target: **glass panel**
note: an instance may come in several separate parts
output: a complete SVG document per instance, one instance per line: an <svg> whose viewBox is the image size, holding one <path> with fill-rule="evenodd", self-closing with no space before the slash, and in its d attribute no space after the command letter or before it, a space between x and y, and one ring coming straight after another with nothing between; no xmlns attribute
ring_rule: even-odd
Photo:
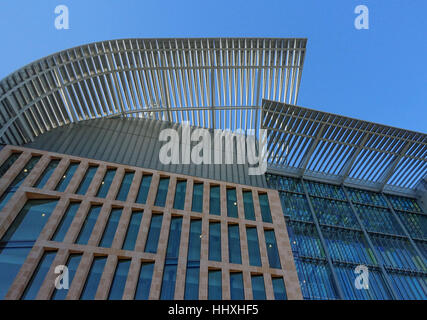
<svg viewBox="0 0 427 320"><path fill-rule="evenodd" d="M68 207L61 220L53 236L52 237L52 241L62 242L63 241L68 230L77 212L80 205L80 202L71 202Z"/></svg>
<svg viewBox="0 0 427 320"><path fill-rule="evenodd" d="M60 192L64 192L66 189L73 176L79 165L79 163L73 162L72 161L64 174L61 178L57 185L55 190Z"/></svg>
<svg viewBox="0 0 427 320"><path fill-rule="evenodd" d="M221 270L209 270L208 275L208 299L211 300L222 300L222 274Z"/></svg>
<svg viewBox="0 0 427 320"><path fill-rule="evenodd" d="M110 290L108 298L108 300L121 300L123 296L124 291L129 270L131 262L131 260L129 259L120 259L122 260L118 260L118 261L114 276Z"/></svg>
<svg viewBox="0 0 427 320"><path fill-rule="evenodd" d="M98 287L101 277L108 257L102 256L98 256L94 257L92 265L87 277L83 290L81 295L80 300L94 300Z"/></svg>
<svg viewBox="0 0 427 320"><path fill-rule="evenodd" d="M281 265L277 246L275 235L273 230L264 230L264 232L266 244L267 253L270 267L273 268L277 268L281 269Z"/></svg>
<svg viewBox="0 0 427 320"><path fill-rule="evenodd" d="M300 179L298 179L287 177L277 175L267 174L269 173L265 174L267 183L271 189L281 190L295 192L304 193L304 190Z"/></svg>
<svg viewBox="0 0 427 320"><path fill-rule="evenodd" d="M130 188L134 177L134 172L125 172L121 185L120 189L116 197L116 200L125 201L126 201L128 194Z"/></svg>
<svg viewBox="0 0 427 320"><path fill-rule="evenodd" d="M281 201L283 213L284 215L289 217L294 220L309 221L313 221L313 219L308 202L305 195L287 193L285 192L280 192L279 194Z"/></svg>
<svg viewBox="0 0 427 320"><path fill-rule="evenodd" d="M187 264L185 288L185 294L184 299L197 300L199 296L199 277L200 263L201 237L202 220L191 220L190 225L190 230L189 239L187 260Z"/></svg>
<svg viewBox="0 0 427 320"><path fill-rule="evenodd" d="M140 274L138 282L134 299L137 300L148 300L149 296L152 278L154 267L154 262L151 262L147 263L142 263L141 266Z"/></svg>
<svg viewBox="0 0 427 320"><path fill-rule="evenodd" d="M243 300L245 299L244 290L243 280L243 276L242 272L232 272L234 273L230 273L230 288L231 300Z"/></svg>
<svg viewBox="0 0 427 320"><path fill-rule="evenodd" d="M237 201L236 189L233 189L229 188L226 190L227 198L227 213L228 217L238 218Z"/></svg>
<svg viewBox="0 0 427 320"><path fill-rule="evenodd" d="M359 225L355 216L348 202L339 201L317 198L312 198L312 202L313 206L318 218L319 223L327 225L333 225L347 227L351 228L360 229L360 225Z"/></svg>
<svg viewBox="0 0 427 320"><path fill-rule="evenodd" d="M306 181L304 182L310 195L318 196L326 198L330 198L342 200L346 200L346 197L344 192L341 187L333 185L316 182L310 181Z"/></svg>
<svg viewBox="0 0 427 320"><path fill-rule="evenodd" d="M298 258L295 258L295 263L302 292L304 299L317 300L337 299L338 298L335 287L333 285L331 272L326 261L317 261L313 262Z"/></svg>
<svg viewBox="0 0 427 320"><path fill-rule="evenodd" d="M49 251L44 253L40 261L29 282L21 298L23 300L34 300L36 297L38 292L41 287L46 276L54 260L56 255L56 251Z"/></svg>
<svg viewBox="0 0 427 320"><path fill-rule="evenodd" d="M142 218L143 212L141 211L134 211L131 216L124 243L122 247L123 250L134 250Z"/></svg>
<svg viewBox="0 0 427 320"><path fill-rule="evenodd" d="M417 275L403 274L392 272L388 272L390 279L399 299L404 300L427 300L427 293L426 289L427 281L425 276Z"/></svg>
<svg viewBox="0 0 427 320"><path fill-rule="evenodd" d="M19 248L15 246L12 248L5 248L0 245L0 300L4 299L10 286L14 280L25 260L32 248L34 241L28 246Z"/></svg>
<svg viewBox="0 0 427 320"><path fill-rule="evenodd" d="M166 201L169 185L170 178L160 178L158 189L155 202L155 206L157 206L164 207L166 202Z"/></svg>
<svg viewBox="0 0 427 320"><path fill-rule="evenodd" d="M117 209L112 209L106 226L99 246L102 247L110 248L113 242L114 238L121 216L122 212L122 208L115 208Z"/></svg>
<svg viewBox="0 0 427 320"><path fill-rule="evenodd" d="M53 160L51 160L48 165L45 169L43 173L39 178L37 182L35 183L34 187L37 188L42 189L45 185L48 180L58 165L60 161L61 160L55 159Z"/></svg>
<svg viewBox="0 0 427 320"><path fill-rule="evenodd" d="M220 197L220 187L218 186L210 186L210 209L209 213L215 215L219 215L221 214Z"/></svg>
<svg viewBox="0 0 427 320"><path fill-rule="evenodd" d="M77 270L81 260L82 256L82 254L70 254L70 255L66 264L68 268L69 286L69 288L71 288L72 282ZM69 290L64 288L59 290L55 289L53 294L51 298L53 300L65 300L66 297L69 291Z"/></svg>
<svg viewBox="0 0 427 320"><path fill-rule="evenodd" d="M266 300L266 296L264 283L264 279L263 275L252 275L251 278L252 287L253 297L254 300Z"/></svg>
<svg viewBox="0 0 427 320"><path fill-rule="evenodd" d="M185 201L186 189L187 181L177 181L176 186L175 196L174 201L174 208L179 210L183 210L184 208Z"/></svg>
<svg viewBox="0 0 427 320"><path fill-rule="evenodd" d="M152 178L152 176L150 175L144 175L142 178L139 190L136 201L138 203L145 204L148 194Z"/></svg>
<svg viewBox="0 0 427 320"><path fill-rule="evenodd" d="M417 212L421 213L422 211L416 200L414 199L403 197L397 196L387 195L387 197L390 201L393 208L397 210L408 211Z"/></svg>
<svg viewBox="0 0 427 320"><path fill-rule="evenodd" d="M105 198L107 195L110 187L115 175L116 171L116 169L107 169L107 170L99 188L96 196L98 197Z"/></svg>
<svg viewBox="0 0 427 320"><path fill-rule="evenodd" d="M274 294L275 300L287 300L287 296L284 282L283 278L279 277L273 277L272 280Z"/></svg>
<svg viewBox="0 0 427 320"><path fill-rule="evenodd" d="M19 157L22 154L20 153L12 153L2 164L0 167L0 178L2 177L15 162Z"/></svg>
<svg viewBox="0 0 427 320"><path fill-rule="evenodd" d="M261 194L259 194L259 200L261 212L262 220L263 222L272 223L272 219L271 214L268 197L269 196L265 193Z"/></svg>
<svg viewBox="0 0 427 320"><path fill-rule="evenodd" d="M354 202L364 204L369 204L379 206L387 207L387 203L384 198L380 193L376 193L363 190L359 190L351 188L347 188L350 199Z"/></svg>
<svg viewBox="0 0 427 320"><path fill-rule="evenodd" d="M209 260L214 261L221 261L221 223L219 222L210 222L209 225Z"/></svg>
<svg viewBox="0 0 427 320"><path fill-rule="evenodd" d="M149 231L146 244L145 247L145 252L153 253L157 253L158 242L160 234L162 222L162 215L157 215L153 214L151 220Z"/></svg>
<svg viewBox="0 0 427 320"><path fill-rule="evenodd" d="M86 194L87 191L95 175L98 168L98 166L89 166L87 170L83 179L82 180L76 193L82 195Z"/></svg>
<svg viewBox="0 0 427 320"><path fill-rule="evenodd" d="M367 230L368 231L392 234L405 235L399 224L392 213L387 209L359 205L355 205L355 209Z"/></svg>
<svg viewBox="0 0 427 320"><path fill-rule="evenodd" d="M401 221L407 230L409 234L412 238L427 239L427 215L415 214L408 213L406 212L402 212L398 211L397 213Z"/></svg>
<svg viewBox="0 0 427 320"><path fill-rule="evenodd" d="M179 250L181 234L182 217L172 217L170 227L168 243L166 252L165 263L160 299L165 300L172 300L174 297L176 278L177 266L179 254Z"/></svg>
<svg viewBox="0 0 427 320"><path fill-rule="evenodd" d="M201 213L203 210L203 193L204 187L203 183L194 183L193 188L192 208L192 211Z"/></svg>
<svg viewBox="0 0 427 320"><path fill-rule="evenodd" d="M243 191L244 211L245 219L252 220L256 221L255 220L254 204L253 203L252 191Z"/></svg>
<svg viewBox="0 0 427 320"><path fill-rule="evenodd" d="M23 241L35 241L39 236L46 222L47 222L57 203L57 200L37 200L28 200L15 219L5 234L0 241L0 242Z"/></svg>
<svg viewBox="0 0 427 320"><path fill-rule="evenodd" d="M241 257L240 238L239 229L239 225L235 224L229 224L228 227L228 236L229 258L229 262L232 263L241 264L242 262Z"/></svg>
<svg viewBox="0 0 427 320"><path fill-rule="evenodd" d="M249 256L249 261L251 266L261 266L261 261L259 245L258 236L256 227L247 227L246 229L248 246Z"/></svg>
<svg viewBox="0 0 427 320"><path fill-rule="evenodd" d="M16 191L20 186L28 175L32 171L33 167L37 164L41 157L39 156L33 156L28 162L25 166L8 187L0 198L0 210L2 210L8 201L9 201Z"/></svg>
<svg viewBox="0 0 427 320"><path fill-rule="evenodd" d="M86 217L78 237L77 238L76 243L79 244L87 244L88 241L91 235L93 229L97 220L99 214L101 210L101 206L99 205L92 205Z"/></svg>
<svg viewBox="0 0 427 320"><path fill-rule="evenodd" d="M298 257L303 256L308 257L325 258L325 253L320 240L320 237L314 224L299 223L291 221L286 221L287 226L288 234L292 250L294 257Z"/></svg>

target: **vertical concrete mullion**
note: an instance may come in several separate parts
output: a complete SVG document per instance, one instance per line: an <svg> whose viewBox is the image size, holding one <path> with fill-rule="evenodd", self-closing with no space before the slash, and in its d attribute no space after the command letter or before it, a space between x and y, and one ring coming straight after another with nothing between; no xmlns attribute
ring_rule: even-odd
<svg viewBox="0 0 427 320"><path fill-rule="evenodd" d="M142 261L138 258L133 257L135 258L132 258L125 287L124 289L123 300L133 300L136 292L137 286L139 279L140 269L142 265Z"/></svg>
<svg viewBox="0 0 427 320"><path fill-rule="evenodd" d="M228 216L227 207L227 203L226 184L222 183L220 183L220 206L221 210L220 214L222 217L226 217Z"/></svg>
<svg viewBox="0 0 427 320"><path fill-rule="evenodd" d="M92 252L84 252L75 275L72 283L69 290L66 300L79 300L84 287L85 283L93 262L94 256Z"/></svg>
<svg viewBox="0 0 427 320"><path fill-rule="evenodd" d="M80 204L80 205L72 222L64 238L63 242L66 243L74 243L76 240L79 234L91 206L91 204L89 200L83 200Z"/></svg>
<svg viewBox="0 0 427 320"><path fill-rule="evenodd" d="M190 216L186 215L183 218L180 243L178 264L177 267L177 273L174 298L176 300L183 300L185 291L185 282L187 262L188 249L190 226Z"/></svg>
<svg viewBox="0 0 427 320"><path fill-rule="evenodd" d="M208 267L209 233L209 216L204 216L202 220L202 228L201 251L200 264L199 287L199 300L206 300L208 297Z"/></svg>
<svg viewBox="0 0 427 320"><path fill-rule="evenodd" d="M87 191L86 196L91 197L95 197L107 170L107 166L104 164L100 164L102 165L99 165Z"/></svg>
<svg viewBox="0 0 427 320"><path fill-rule="evenodd" d="M36 300L49 300L55 289L55 280L60 274L55 274L55 270L56 266L61 265L66 265L67 260L69 253L68 249L59 249L56 254L55 258L50 268L36 297ZM65 290L64 288L60 290Z"/></svg>
<svg viewBox="0 0 427 320"><path fill-rule="evenodd" d="M166 199L165 208L167 210L169 210L173 208L174 201L176 188L177 179L175 176L171 176L169 182L169 187Z"/></svg>
<svg viewBox="0 0 427 320"><path fill-rule="evenodd" d="M163 215L162 225L159 240L157 253L154 267L153 276L150 293L149 300L156 300L160 298L164 266L165 260L165 256L167 249L167 244L169 236L170 225L171 221L171 216L170 212L164 212Z"/></svg>
<svg viewBox="0 0 427 320"><path fill-rule="evenodd" d="M2 238L4 234L9 228L21 210L24 206L27 200L27 196L25 191L18 190L3 208L0 214L0 238Z"/></svg>
<svg viewBox="0 0 427 320"><path fill-rule="evenodd" d="M92 246L98 246L100 242L105 228L107 224L113 209L110 202L104 202L93 229L90 237L88 241L87 245Z"/></svg>
<svg viewBox="0 0 427 320"><path fill-rule="evenodd" d="M21 186L24 187L33 187L34 185L40 177L44 172L50 161L50 157L47 155L43 155L40 159L22 184Z"/></svg>
<svg viewBox="0 0 427 320"><path fill-rule="evenodd" d="M223 265L221 269L222 283L222 300L229 300L231 299L230 284L230 270L228 266Z"/></svg>
<svg viewBox="0 0 427 320"><path fill-rule="evenodd" d="M187 180L186 192L185 199L184 210L187 212L191 212L192 206L192 198L194 182L194 179L190 178L188 179Z"/></svg>
<svg viewBox="0 0 427 320"><path fill-rule="evenodd" d="M69 163L70 163L69 158L63 157L60 161L58 165L47 182L43 189L48 190L54 190L68 167Z"/></svg>
<svg viewBox="0 0 427 320"><path fill-rule="evenodd" d="M143 213L137 237L135 246L134 251L143 252L144 252L146 242L150 226L152 215L152 210L150 209L144 209Z"/></svg>
<svg viewBox="0 0 427 320"><path fill-rule="evenodd" d="M251 278L251 272L248 270L243 270L243 278L244 286L245 300L253 300L253 296Z"/></svg>
<svg viewBox="0 0 427 320"><path fill-rule="evenodd" d="M271 273L264 273L264 283L266 295L266 299L269 300L273 300L275 299L274 294L272 282Z"/></svg>
<svg viewBox="0 0 427 320"><path fill-rule="evenodd" d="M115 200L121 186L122 181L124 177L125 171L126 170L122 167L118 167L120 168L117 168L108 192L106 199L111 201Z"/></svg>
<svg viewBox="0 0 427 320"><path fill-rule="evenodd" d="M3 193L16 177L25 166L30 159L31 157L31 153L29 152L23 152L21 155L14 163L0 180L0 195L4 194Z"/></svg>
<svg viewBox="0 0 427 320"><path fill-rule="evenodd" d="M154 203L155 201L158 188L160 179L160 175L157 173L153 173L151 183L147 197L146 204L146 206L154 206Z"/></svg>
<svg viewBox="0 0 427 320"><path fill-rule="evenodd" d="M135 202L138 194L140 185L142 181L143 173L141 170L136 170L138 171L135 171L134 177L129 190L127 198L127 202Z"/></svg>
<svg viewBox="0 0 427 320"><path fill-rule="evenodd" d="M373 244L367 231L362 221L354 207L354 205L348 194L347 190L343 185L342 187L343 191L350 206L354 215L356 218L364 236L367 241L369 246L373 253L380 269L387 286L388 287L391 294L394 299L398 299L398 298L394 289L390 281L388 274L385 269L382 259L379 255Z"/></svg>
<svg viewBox="0 0 427 320"><path fill-rule="evenodd" d="M69 205L70 201L68 197L61 197L58 202L51 215L45 225L38 238L38 240L47 240L51 239L51 238L56 230L56 229L59 224Z"/></svg>
<svg viewBox="0 0 427 320"><path fill-rule="evenodd" d="M88 168L88 161L81 161L79 165L74 174L70 182L65 191L67 193L75 193L77 190Z"/></svg>
<svg viewBox="0 0 427 320"><path fill-rule="evenodd" d="M132 209L129 207L124 207L115 233L111 248L116 249L121 249L127 232L131 217L132 213Z"/></svg>
<svg viewBox="0 0 427 320"><path fill-rule="evenodd" d="M335 285L339 299L344 299L344 295L333 265L332 260L329 254L326 243L323 237L323 236L313 205L312 205L310 197L308 193L307 188L303 179L301 179L301 181L304 191L304 193L308 203L312 217L322 245L329 266L331 271L333 281Z"/></svg>
<svg viewBox="0 0 427 320"><path fill-rule="evenodd" d="M104 300L108 299L108 297L111 287L112 283L118 263L119 258L115 255L109 255L106 262L100 281L97 290L95 297L95 300Z"/></svg>

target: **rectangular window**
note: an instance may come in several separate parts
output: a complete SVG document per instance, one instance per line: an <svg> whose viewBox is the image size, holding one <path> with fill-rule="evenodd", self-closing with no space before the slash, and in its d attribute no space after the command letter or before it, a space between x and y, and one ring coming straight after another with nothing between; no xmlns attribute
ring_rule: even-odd
<svg viewBox="0 0 427 320"><path fill-rule="evenodd" d="M107 196L108 192L113 180L116 173L116 169L115 168L113 169L107 169L107 170L99 188L96 196L101 198L105 198Z"/></svg>
<svg viewBox="0 0 427 320"><path fill-rule="evenodd" d="M126 235L123 246L122 247L123 250L134 250L139 230L141 221L142 219L143 211L133 211L130 220Z"/></svg>
<svg viewBox="0 0 427 320"><path fill-rule="evenodd" d="M219 222L210 222L209 225L209 260L214 261L221 261L221 223Z"/></svg>
<svg viewBox="0 0 427 320"><path fill-rule="evenodd" d="M249 256L249 261L251 266L261 266L261 261L259 243L257 231L256 227L247 227L246 229L248 246Z"/></svg>
<svg viewBox="0 0 427 320"><path fill-rule="evenodd" d="M215 215L219 215L221 214L220 197L220 186L210 186L210 209L209 213Z"/></svg>
<svg viewBox="0 0 427 320"><path fill-rule="evenodd" d="M159 214L153 214L151 218L150 226L144 251L150 253L157 253L158 242L160 234L163 216Z"/></svg>
<svg viewBox="0 0 427 320"><path fill-rule="evenodd" d="M95 175L98 168L98 166L90 165L92 166L89 166L78 188L76 193L82 195L86 194L87 191Z"/></svg>
<svg viewBox="0 0 427 320"><path fill-rule="evenodd" d="M192 208L192 211L201 213L203 210L203 193L204 187L203 183L194 183L193 188Z"/></svg>
<svg viewBox="0 0 427 320"><path fill-rule="evenodd" d="M177 181L176 186L175 196L174 201L174 208L180 210L184 210L185 198L186 193L186 189L187 181L183 180L185 181Z"/></svg>
<svg viewBox="0 0 427 320"><path fill-rule="evenodd" d="M144 263L144 261L141 265L140 273L135 295L134 299L137 300L148 300L149 296L152 279L153 272L154 268L154 262Z"/></svg>
<svg viewBox="0 0 427 320"><path fill-rule="evenodd" d="M172 217L171 222L167 247L165 261L161 291L160 298L162 300L172 300L174 296L176 280L177 264L178 262L182 222L182 217Z"/></svg>
<svg viewBox="0 0 427 320"><path fill-rule="evenodd" d="M261 193L263 194L259 194L259 200L261 212L262 220L264 222L272 223L272 219L271 214L268 197L269 196L265 193Z"/></svg>
<svg viewBox="0 0 427 320"><path fill-rule="evenodd" d="M243 191L244 211L245 219L250 220L254 220L255 222L255 215L254 206L253 202L252 191Z"/></svg>
<svg viewBox="0 0 427 320"><path fill-rule="evenodd" d="M243 276L242 272L233 272L231 273L230 274L230 288L231 300L244 300L245 298L244 291Z"/></svg>
<svg viewBox="0 0 427 320"><path fill-rule="evenodd" d="M126 201L134 176L134 172L133 171L131 172L125 172L121 185L120 189L116 197L116 200L125 201Z"/></svg>
<svg viewBox="0 0 427 320"><path fill-rule="evenodd" d="M4 209L3 208L10 199L12 197L28 175L41 158L40 156L33 156L28 162L26 165L16 177L4 192L2 196L0 198L0 210Z"/></svg>
<svg viewBox="0 0 427 320"><path fill-rule="evenodd" d="M57 204L57 200L37 200L28 200L4 235L0 241L0 299L3 299L7 292L9 287L14 280L32 247L39 236L44 226Z"/></svg>
<svg viewBox="0 0 427 320"><path fill-rule="evenodd" d="M94 300L98 287L107 259L107 256L96 256L94 258L89 272L83 289L79 300Z"/></svg>
<svg viewBox="0 0 427 320"><path fill-rule="evenodd" d="M227 213L228 217L238 218L237 201L236 189L234 188L229 188L226 190L227 198Z"/></svg>
<svg viewBox="0 0 427 320"><path fill-rule="evenodd" d="M101 205L92 205L86 217L82 227L76 241L77 244L81 244L83 245L87 244L98 217L101 210Z"/></svg>
<svg viewBox="0 0 427 320"><path fill-rule="evenodd" d="M0 178L3 177L3 176L15 162L19 157L22 154L20 153L16 153L14 152L4 161L0 167Z"/></svg>
<svg viewBox="0 0 427 320"><path fill-rule="evenodd" d="M284 281L282 277L273 277L272 280L274 294L275 300L287 300L287 296L285 286Z"/></svg>
<svg viewBox="0 0 427 320"><path fill-rule="evenodd" d="M156 206L164 207L166 202L167 195L169 186L169 182L170 178L168 177L164 177L166 178L160 178L159 183L159 184L154 206L155 205Z"/></svg>
<svg viewBox="0 0 427 320"><path fill-rule="evenodd" d="M230 263L241 264L242 262L241 257L240 238L239 229L239 225L237 224L229 224L228 227L228 237L229 257L229 261Z"/></svg>
<svg viewBox="0 0 427 320"><path fill-rule="evenodd" d="M66 211L61 219L61 220L53 236L52 237L52 241L62 242L63 241L68 230L77 212L80 205L80 202L70 202Z"/></svg>
<svg viewBox="0 0 427 320"><path fill-rule="evenodd" d="M144 175L142 178L136 201L137 203L144 204L146 203L146 201L148 194L152 178L152 175Z"/></svg>
<svg viewBox="0 0 427 320"><path fill-rule="evenodd" d="M64 192L69 184L73 176L79 165L79 163L75 162L71 162L69 166L64 174L61 178L57 185L55 190L60 192Z"/></svg>
<svg viewBox="0 0 427 320"><path fill-rule="evenodd" d="M211 300L222 300L222 274L221 270L209 270L208 273L208 299Z"/></svg>
<svg viewBox="0 0 427 320"><path fill-rule="evenodd" d="M264 279L263 275L252 275L251 278L252 287L253 297L254 300L266 300L266 295L265 290Z"/></svg>
<svg viewBox="0 0 427 320"><path fill-rule="evenodd" d="M129 270L131 262L131 259L119 259L116 268L112 282L108 298L108 300L121 300L123 296L124 291Z"/></svg>
<svg viewBox="0 0 427 320"><path fill-rule="evenodd" d="M21 298L23 300L35 300L37 294L40 289L47 274L54 260L56 255L56 251L46 251L43 255L27 286Z"/></svg>
<svg viewBox="0 0 427 320"><path fill-rule="evenodd" d="M280 257L279 256L278 249L276 241L276 238L273 230L264 230L264 232L266 244L267 253L270 267L272 268L276 268L281 269Z"/></svg>
<svg viewBox="0 0 427 320"><path fill-rule="evenodd" d="M189 241L188 246L187 265L185 285L185 292L184 299L189 300L197 300L199 297L199 285L200 263L201 237L202 220L191 220L190 225Z"/></svg>
<svg viewBox="0 0 427 320"><path fill-rule="evenodd" d="M45 185L58 165L60 161L59 159L54 159L50 161L48 165L45 169L43 173L39 178L35 184L34 187L37 188L42 189Z"/></svg>
<svg viewBox="0 0 427 320"><path fill-rule="evenodd" d="M70 254L70 255L66 264L68 270L69 284L69 288L71 288L72 282L77 270L80 263L82 256L81 252L76 254ZM66 297L69 291L70 290L64 289L59 290L55 289L53 294L51 298L51 300L65 300Z"/></svg>
<svg viewBox="0 0 427 320"><path fill-rule="evenodd" d="M113 208L111 211L110 216L109 218L106 226L99 246L101 247L110 248L113 242L116 231L121 217L122 212L122 208Z"/></svg>

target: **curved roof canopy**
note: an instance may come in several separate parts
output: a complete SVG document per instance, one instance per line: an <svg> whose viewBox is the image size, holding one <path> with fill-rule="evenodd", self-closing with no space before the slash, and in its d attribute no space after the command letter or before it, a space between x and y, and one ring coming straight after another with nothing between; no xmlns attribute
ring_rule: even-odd
<svg viewBox="0 0 427 320"><path fill-rule="evenodd" d="M89 44L59 52L23 67L0 82L0 142L8 144L23 144L32 141L39 135L54 128L70 123L95 118L120 116L152 118L178 122L187 121L196 126L210 128L254 130L259 127L261 99L265 98L295 104L297 99L305 53L306 39L230 38L200 39L131 39L107 41Z"/></svg>

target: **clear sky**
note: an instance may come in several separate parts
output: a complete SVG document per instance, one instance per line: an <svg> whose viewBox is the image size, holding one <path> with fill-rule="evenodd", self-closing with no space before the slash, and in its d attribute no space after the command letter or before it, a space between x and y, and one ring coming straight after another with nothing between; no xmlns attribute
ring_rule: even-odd
<svg viewBox="0 0 427 320"><path fill-rule="evenodd" d="M308 37L307 51L298 104L302 106L427 133L427 0L213 0L209 1L199 0L190 1L184 0L153 1L139 0L25 0L0 0L0 28L1 32L0 79L30 62L61 50L95 41L124 38L181 37ZM67 5L70 12L70 30L58 30L54 28L55 7L61 4ZM355 7L362 4L369 8L369 30L358 30L354 27Z"/></svg>

